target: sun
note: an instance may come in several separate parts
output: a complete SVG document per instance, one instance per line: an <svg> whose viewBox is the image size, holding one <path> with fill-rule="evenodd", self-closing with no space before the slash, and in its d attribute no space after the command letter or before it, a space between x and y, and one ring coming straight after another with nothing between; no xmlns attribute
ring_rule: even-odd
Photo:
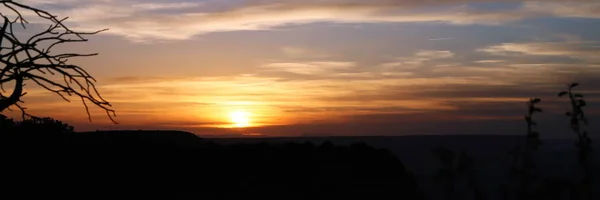
<svg viewBox="0 0 600 200"><path fill-rule="evenodd" d="M230 119L234 127L242 128L244 127L248 127L250 124L250 113L245 111L235 111L229 113Z"/></svg>

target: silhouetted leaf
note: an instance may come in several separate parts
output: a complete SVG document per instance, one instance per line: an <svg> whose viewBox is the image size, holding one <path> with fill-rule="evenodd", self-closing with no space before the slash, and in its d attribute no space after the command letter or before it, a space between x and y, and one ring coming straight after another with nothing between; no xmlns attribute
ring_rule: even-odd
<svg viewBox="0 0 600 200"><path fill-rule="evenodd" d="M449 176L451 172L447 172L449 171L446 169L442 169L438 171L434 176L435 181L438 182L444 181L448 176L449 178Z"/></svg>
<svg viewBox="0 0 600 200"><path fill-rule="evenodd" d="M578 105L581 107L583 107L587 105L585 100L578 100L579 105L578 103Z"/></svg>
<svg viewBox="0 0 600 200"><path fill-rule="evenodd" d="M565 91L563 91L559 93L558 96L561 97L569 93Z"/></svg>
<svg viewBox="0 0 600 200"><path fill-rule="evenodd" d="M573 88L579 85L579 83L572 83L572 85L571 83L569 87L572 88Z"/></svg>
<svg viewBox="0 0 600 200"><path fill-rule="evenodd" d="M516 145L516 146L510 149L507 153L508 156L512 156L516 159L518 156L519 158L519 152L521 151L521 147L520 145Z"/></svg>
<svg viewBox="0 0 600 200"><path fill-rule="evenodd" d="M574 94L574 98L575 97L583 98L584 96L581 94Z"/></svg>
<svg viewBox="0 0 600 200"><path fill-rule="evenodd" d="M535 104L536 103L540 103L541 101L541 99L537 98L534 99L533 100L532 98L531 103Z"/></svg>
<svg viewBox="0 0 600 200"><path fill-rule="evenodd" d="M572 113L570 112L566 112L565 115L568 116L572 116Z"/></svg>
<svg viewBox="0 0 600 200"><path fill-rule="evenodd" d="M533 148L537 150L539 147L543 145L543 142L539 140L536 140L533 145ZM538 168L536 166L533 167Z"/></svg>
<svg viewBox="0 0 600 200"><path fill-rule="evenodd" d="M531 132L527 135L531 138L538 138L539 137L539 133L537 132Z"/></svg>
<svg viewBox="0 0 600 200"><path fill-rule="evenodd" d="M571 126L576 126L577 125L579 121L576 117L572 117L571 120Z"/></svg>
<svg viewBox="0 0 600 200"><path fill-rule="evenodd" d="M542 112L544 111L540 108L534 108L532 109L536 112Z"/></svg>

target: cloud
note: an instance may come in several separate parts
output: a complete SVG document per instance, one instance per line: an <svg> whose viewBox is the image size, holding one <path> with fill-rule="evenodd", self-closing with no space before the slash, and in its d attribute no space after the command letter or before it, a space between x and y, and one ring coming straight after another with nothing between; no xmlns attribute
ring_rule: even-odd
<svg viewBox="0 0 600 200"><path fill-rule="evenodd" d="M471 76L480 77L487 77L488 81L501 80L510 85L520 85L528 88L534 93L536 87L545 86L559 88L566 83L580 81L594 84L600 81L600 60L597 56L600 52L600 44L596 41L583 40L576 38L568 38L563 41L552 40L548 41L539 40L534 42L524 42L518 43L514 42L495 44L476 49L474 53L469 52L471 55L461 55L453 57L452 60L445 60L441 62L413 62L412 68L401 67L396 69L413 72L418 77L467 77ZM415 55L411 60L415 60Z"/></svg>
<svg viewBox="0 0 600 200"><path fill-rule="evenodd" d="M155 56L177 46L155 46L158 50L136 49L137 45L118 50L107 42L101 50L110 51L110 55L119 56L126 51L133 54L127 58L102 57L88 65L100 75L105 60L117 62L112 68L144 66L144 71L130 71L131 76L105 78L112 71L99 76L99 88L104 97L114 103L120 122L127 124L155 124L166 128L173 125L191 127L227 123L226 113L233 109L244 108L256 115L257 121L272 124L308 123L312 121L335 122L356 118L356 122L397 122L418 116L425 120L451 118L455 120L501 119L513 117L511 113L521 113L522 101L532 96L540 97L555 96L555 91L571 81L581 81L583 86L600 82L599 43L570 37L560 38L566 41L538 40L531 42L516 42L532 33L517 34L519 39L500 37L503 41L487 46L480 45L481 39L461 40L461 46L426 41L431 35L419 35L417 47L409 42L391 49L392 43L374 30L361 24L366 34L361 33L359 37L376 38L354 42L334 45L328 43L313 45L313 34L299 47L297 42L274 38L265 45L263 38L245 44L246 37L224 42L219 35L199 51L196 44L190 44L169 56ZM500 25L517 20L535 17L563 17L594 18L594 3L570 2L531 2L489 10L459 1L325 0L289 1L203 1L199 4L188 1L125 0L117 1L60 1L62 6L50 5L59 2L38 0L39 5L45 6L62 16L71 16L71 23L81 28L111 28L111 33L137 41L184 40L200 34L229 31L258 30L271 30L297 24L307 24L316 22L345 23L435 23L455 25L483 24L488 25ZM77 101L69 104L56 97L28 85L27 105L34 114L49 113L76 121L86 121L85 112ZM234 70L217 62L205 62L208 57L226 60L236 60ZM105 118L102 112L93 110L94 120ZM155 122L163 119L171 122L160 124ZM158 65L169 64L167 69ZM356 47L368 43L366 48ZM220 72L217 77L212 69ZM472 46L480 49L474 52ZM256 50L253 45L261 45Z"/></svg>
<svg viewBox="0 0 600 200"><path fill-rule="evenodd" d="M111 28L109 33L120 35L135 41L170 40L177 40L188 39L196 35L215 32L254 30L267 30L288 25L318 22L351 23L387 23L410 22L435 22L460 25L475 24L497 25L512 21L535 17L597 17L596 8L598 4L591 1L565 2L560 1L542 2L526 2L516 9L484 9L476 7L458 0L440 1L427 1L405 0L401 1L379 0L364 1L350 0L335 0L319 1L315 0L301 1L275 1L253 0L241 2L205 1L198 3L194 3L186 1L168 2L131 0L123 1L64 1L55 2L69 8L55 10L59 16L71 16L71 22L83 29ZM38 0L30 2L37 3L50 4L49 1ZM470 3L485 2L497 2L490 0L481 0ZM519 4L521 0L511 2Z"/></svg>
<svg viewBox="0 0 600 200"><path fill-rule="evenodd" d="M317 50L305 48L298 47L286 46L287 47L282 47L281 50L287 57L294 58L323 58L332 57L333 55L329 53Z"/></svg>
<svg viewBox="0 0 600 200"><path fill-rule="evenodd" d="M305 74L316 75L338 71L352 68L356 66L356 64L352 62L335 62L327 61L325 62L318 62L296 63L272 63L262 66L265 70L270 71L281 71L300 74Z"/></svg>
<svg viewBox="0 0 600 200"><path fill-rule="evenodd" d="M202 33L231 31L254 30L266 30L290 24L303 24L315 22L360 23L412 22L446 22L458 24L487 23L495 23L504 19L511 20L515 15L500 13L487 13L473 14L468 11L460 13L410 14L373 14L379 12L370 8L334 9L325 7L289 8L274 6L268 7L254 7L217 13L191 13L174 16L153 16L149 18L136 17L125 20L117 20L106 22L109 27L114 27L111 32L134 39L152 38L161 39L186 39Z"/></svg>
<svg viewBox="0 0 600 200"><path fill-rule="evenodd" d="M227 113L238 108L243 108L254 114L260 123L297 123L308 120L335 120L335 115L340 117L360 113L364 114L386 112L398 113L409 112L433 112L455 108L444 104L449 98L435 98L424 100L412 94L417 91L435 91L435 89L455 85L500 85L507 84L476 77L465 77L427 78L407 76L403 77L397 76L387 77L383 75L366 74L368 78L355 76L347 77L340 77L346 74L337 74L317 79L304 80L253 76L193 77L117 77L110 80L100 80L99 90L105 98L112 102L124 124L149 123L157 119L165 119L183 121L192 121L196 119L201 122L227 123ZM59 117L81 122L84 118L72 118L85 115L81 104L77 102L67 103L47 92L46 95L25 96L25 101L33 114L45 116L59 109L69 111L61 113ZM345 68L353 65L349 63L317 62L317 64L334 68ZM299 112L299 109L287 109L301 105L309 109L302 115L285 114L285 112ZM94 119L106 118L100 110L92 108ZM362 74L358 72L354 75Z"/></svg>
<svg viewBox="0 0 600 200"><path fill-rule="evenodd" d="M490 46L477 50L481 52L486 52L494 55L507 56L547 56L566 57L588 62L591 61L599 61L598 56L600 53L600 42L594 41L565 41L561 42L539 42L517 43L504 43L497 45Z"/></svg>
<svg viewBox="0 0 600 200"><path fill-rule="evenodd" d="M448 40L452 40L455 38L433 38L431 39L427 39L430 41L439 41Z"/></svg>
<svg viewBox="0 0 600 200"><path fill-rule="evenodd" d="M227 113L236 109L242 108L256 115L256 122L268 125L293 124L309 124L315 122L337 123L349 122L361 124L395 122L412 120L423 124L425 120L438 122L450 119L455 122L468 121L503 120L518 117L524 100L532 96L543 97L547 109L548 102L545 97L549 96L554 97L556 92L563 85L552 83L558 80L554 77L531 70L531 66L522 66L517 62L509 60L503 63L495 62L486 62L465 68L480 68L506 66L513 71L467 71L460 67L442 68L455 73L444 73L442 77L436 77L426 73L408 72L386 72L399 74L389 77L380 73L369 71L360 71L357 63L324 61L320 62L276 63L274 69L287 71L294 70L299 66L322 66L312 73L323 73L331 75L307 79L294 79L263 76L259 73L252 75L234 76L178 77L114 77L110 79L100 80L100 90L104 96L113 103L118 111L118 121L125 125L152 124L146 127L169 128L176 126L184 126L191 129L222 125L227 122ZM55 113L57 109L66 110L56 116L81 124L86 117L74 118L85 115L80 104L63 102L58 98L51 100L43 96L33 96L25 100L35 114ZM416 51L413 56L425 58L447 58L455 54L442 51ZM537 84L521 84L528 75L545 79ZM401 118L367 119L367 116L406 116ZM93 111L94 120L104 118L101 112ZM159 124L157 119L167 119L168 123ZM353 70L350 72L339 72L335 70ZM422 119L409 118L419 115ZM589 77L598 73L588 73ZM301 69L299 73L307 73Z"/></svg>
<svg viewBox="0 0 600 200"><path fill-rule="evenodd" d="M449 51L437 51L423 50L415 53L415 56L424 60L430 60L437 59L450 58L454 56L454 53L453 53Z"/></svg>
<svg viewBox="0 0 600 200"><path fill-rule="evenodd" d="M530 2L524 2L523 9L533 12L538 12L542 13L545 12L551 15L559 17L578 18L600 18L600 13L597 11L600 10L600 3L596 2L590 2L582 3L582 1L558 2L553 2L534 1Z"/></svg>
<svg viewBox="0 0 600 200"><path fill-rule="evenodd" d="M393 62L390 62L381 64L380 67L388 71L392 71L400 69L405 70L411 70L416 69L422 67L426 67L439 66L440 63L448 64L448 62L442 62L441 60L452 58L456 55L453 52L445 50L420 50L416 52L411 56L395 58L397 59Z"/></svg>
<svg viewBox="0 0 600 200"><path fill-rule="evenodd" d="M506 62L506 60L477 60L479 61L475 61L475 63L486 64L490 64L501 63Z"/></svg>
<svg viewBox="0 0 600 200"><path fill-rule="evenodd" d="M307 50L302 48L292 47L283 47L281 50L283 51L285 55L293 57L301 57L305 56L310 55L310 52Z"/></svg>
<svg viewBox="0 0 600 200"><path fill-rule="evenodd" d="M201 6L203 4L200 2L176 2L174 3L147 3L135 4L131 6L133 8L137 10L141 9L142 10L160 10L177 9L181 9L195 7Z"/></svg>
<svg viewBox="0 0 600 200"><path fill-rule="evenodd" d="M28 5L35 5L35 6L47 4L60 4L75 3L80 1L78 0L23 0L18 2L21 2ZM94 3L101 2L108 2L105 0L96 0L96 2Z"/></svg>

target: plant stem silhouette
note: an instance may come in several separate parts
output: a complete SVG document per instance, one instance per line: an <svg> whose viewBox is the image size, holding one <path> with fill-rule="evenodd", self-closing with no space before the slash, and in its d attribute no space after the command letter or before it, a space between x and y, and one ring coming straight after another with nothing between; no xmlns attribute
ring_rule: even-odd
<svg viewBox="0 0 600 200"><path fill-rule="evenodd" d="M543 110L535 105L541 103L541 99L537 98L532 98L527 102L528 110L527 114L524 118L527 125L527 129L524 146L523 148L519 145L509 151L509 156L511 156L513 160L513 165L510 170L510 176L514 182L516 199L531 199L535 193L533 188L537 175L535 171L537 168L533 154L542 144L539 132L535 131L535 127L537 126L537 122L533 120L534 114L538 112L543 112Z"/></svg>
<svg viewBox="0 0 600 200"><path fill-rule="evenodd" d="M69 43L87 42L86 35L94 35L107 29L91 32L80 32L69 29L63 22L68 18L60 18L46 11L10 0L0 0L0 4L9 10L9 13L0 13L0 17L4 22L0 30L0 61L4 66L0 71L0 111L9 110L13 106L20 110L24 118L30 115L22 105L22 97L27 93L23 91L26 82L31 82L61 97L66 101L70 102L69 96L81 99L91 122L91 117L88 102L104 110L112 122L116 123L113 117L116 116L115 111L111 108L111 104L101 96L95 85L96 79L85 70L77 65L67 63L69 59L81 57L94 56L98 54L64 53L53 53L54 47ZM37 19L50 24L47 29L33 34L25 40L17 36L27 29L29 22L21 12L34 13ZM6 91L4 86L8 84L14 85L10 94L5 95Z"/></svg>
<svg viewBox="0 0 600 200"><path fill-rule="evenodd" d="M559 97L568 96L571 107L571 111L564 113L570 120L570 126L571 128L577 136L578 140L576 144L578 151L578 162L583 171L583 175L581 183L581 190L580 195L582 195L581 199L592 199L591 195L592 191L591 186L592 176L590 156L592 152L591 139L586 129L588 122L583 109L587 104L582 94L574 93L573 89L579 85L578 83L572 83L568 85L567 90L561 91L558 95Z"/></svg>

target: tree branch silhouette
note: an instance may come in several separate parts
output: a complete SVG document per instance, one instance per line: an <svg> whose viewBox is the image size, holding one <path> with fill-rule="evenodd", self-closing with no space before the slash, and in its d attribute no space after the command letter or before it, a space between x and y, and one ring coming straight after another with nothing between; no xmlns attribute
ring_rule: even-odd
<svg viewBox="0 0 600 200"><path fill-rule="evenodd" d="M98 54L64 53L51 53L54 48L62 44L84 42L89 41L84 36L97 34L108 29L89 32L74 31L63 23L67 18L61 18L41 9L35 8L10 0L0 0L0 4L9 9L9 13L0 13L4 23L0 29L0 63L4 64L4 68L0 72L0 112L8 109L12 106L17 107L24 117L31 116L21 104L25 103L20 99L26 94L23 90L26 81L32 82L48 91L56 94L69 103L70 97L79 98L84 106L90 122L91 116L88 105L90 103L104 110L111 121L117 123L113 118L117 116L110 103L101 96L95 84L97 80L80 66L67 63L72 58L94 56ZM21 26L24 30L29 23L22 12L32 12L34 17L44 20L50 24L48 28L35 34L24 40L17 37L15 26ZM10 95L6 95L5 85L13 83L14 87Z"/></svg>

